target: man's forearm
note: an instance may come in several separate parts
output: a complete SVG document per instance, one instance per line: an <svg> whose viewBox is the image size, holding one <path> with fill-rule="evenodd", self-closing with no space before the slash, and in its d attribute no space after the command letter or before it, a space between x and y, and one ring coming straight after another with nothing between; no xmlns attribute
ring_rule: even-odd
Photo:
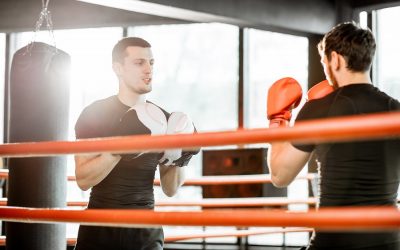
<svg viewBox="0 0 400 250"><path fill-rule="evenodd" d="M102 181L111 171L116 165L119 161L121 157L118 154L117 156L107 153L97 155L77 156L75 158L76 167L75 172L78 186L83 190L87 190Z"/></svg>
<svg viewBox="0 0 400 250"><path fill-rule="evenodd" d="M165 194L170 197L174 195L175 195L179 188L179 187L183 185L185 178L185 168L183 167L172 166L168 166L160 165L160 176L162 189Z"/></svg>
<svg viewBox="0 0 400 250"><path fill-rule="evenodd" d="M305 165L310 157L310 153L305 152L298 150L292 146L290 142L280 142L276 143L272 143L268 151L268 164L273 184L278 187L284 187L289 185L294 179Z"/></svg>

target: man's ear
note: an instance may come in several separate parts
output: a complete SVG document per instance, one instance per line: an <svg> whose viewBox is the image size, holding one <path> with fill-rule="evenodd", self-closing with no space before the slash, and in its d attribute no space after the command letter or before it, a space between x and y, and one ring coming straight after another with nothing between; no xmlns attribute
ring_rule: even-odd
<svg viewBox="0 0 400 250"><path fill-rule="evenodd" d="M348 65L347 61L346 61L345 57L339 54L338 53L339 63L340 68L345 69L347 69Z"/></svg>
<svg viewBox="0 0 400 250"><path fill-rule="evenodd" d="M338 52L332 51L331 54L331 58L330 63L332 67L334 70L338 70L340 67L341 65L342 67L340 57L343 57L337 53Z"/></svg>
<svg viewBox="0 0 400 250"><path fill-rule="evenodd" d="M112 67L114 71L117 76L120 76L122 71L121 64L118 62L113 62Z"/></svg>

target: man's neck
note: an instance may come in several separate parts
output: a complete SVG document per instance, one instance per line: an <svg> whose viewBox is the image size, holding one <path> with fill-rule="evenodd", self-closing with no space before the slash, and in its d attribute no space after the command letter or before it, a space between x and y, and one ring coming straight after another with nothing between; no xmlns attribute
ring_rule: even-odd
<svg viewBox="0 0 400 250"><path fill-rule="evenodd" d="M138 103L142 103L146 102L146 95L144 94L139 94L131 92L124 92L120 91L118 94L118 99L124 104L130 107L132 107Z"/></svg>
<svg viewBox="0 0 400 250"><path fill-rule="evenodd" d="M346 72L348 73L342 75L344 76L340 79L338 79L339 88L340 87L341 87L352 84L359 84L372 83L371 79L369 75L369 72L355 72L357 73L351 72Z"/></svg>

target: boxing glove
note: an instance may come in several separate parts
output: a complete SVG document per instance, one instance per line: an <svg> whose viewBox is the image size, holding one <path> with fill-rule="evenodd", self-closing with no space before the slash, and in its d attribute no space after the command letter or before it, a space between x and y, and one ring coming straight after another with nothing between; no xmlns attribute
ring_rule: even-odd
<svg viewBox="0 0 400 250"><path fill-rule="evenodd" d="M185 114L181 112L172 112L168 120L166 134L191 134L195 132L194 126L190 118ZM181 167L187 165L187 164L193 155L198 153L198 150L194 151L190 151L182 152L182 149L166 149L159 160L160 164L168 166L175 165Z"/></svg>
<svg viewBox="0 0 400 250"><path fill-rule="evenodd" d="M272 84L268 91L267 106L267 117L270 122L269 125L270 128L283 126L287 126L291 118L292 110L299 105L302 97L302 89L299 83L295 79L288 77L279 80Z"/></svg>
<svg viewBox="0 0 400 250"><path fill-rule="evenodd" d="M318 99L322 98L334 91L334 87L329 84L328 80L325 80L318 83L311 88L309 90L307 93L307 101Z"/></svg>
<svg viewBox="0 0 400 250"><path fill-rule="evenodd" d="M155 105L151 103L146 102L144 103L139 103L130 108L121 118L118 126L116 134L120 136L137 135L149 134L152 135L162 135L166 133L167 129L167 121L166 117L164 113L160 108ZM143 152L130 154L132 153L121 154L122 160L126 161L130 161L140 156Z"/></svg>

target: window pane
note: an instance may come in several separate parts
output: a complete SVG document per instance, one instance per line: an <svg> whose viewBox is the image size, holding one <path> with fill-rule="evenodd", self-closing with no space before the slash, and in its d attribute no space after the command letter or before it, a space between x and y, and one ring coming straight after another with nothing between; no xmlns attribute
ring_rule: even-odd
<svg viewBox="0 0 400 250"><path fill-rule="evenodd" d="M0 94L1 92L0 99L0 125L1 123L0 130L0 139L2 143L4 140L4 125L3 127L4 121L4 106L5 88L4 90L5 84L4 80L5 78L5 61L6 55L5 51L6 41L6 36L4 33L0 33L0 76L2 76L0 79Z"/></svg>
<svg viewBox="0 0 400 250"><path fill-rule="evenodd" d="M249 34L249 88L246 105L247 128L263 128L267 127L266 108L267 92L272 83L281 78L286 77L292 77L298 80L304 90L307 88L308 74L308 42L307 38L265 31L250 29Z"/></svg>
<svg viewBox="0 0 400 250"><path fill-rule="evenodd" d="M398 60L400 57L400 31L397 27L400 22L400 7L396 7L394 8L390 8L377 11L377 32L376 36L377 40L377 49L376 54L377 60L375 65L376 69L376 76L373 83L385 92L398 99L400 99L400 77L399 73Z"/></svg>
<svg viewBox="0 0 400 250"><path fill-rule="evenodd" d="M151 44L155 60L153 90L147 98L170 112L177 111L185 112L191 117L199 132L237 129L238 125L237 119L238 66L238 27L216 23L211 24L168 25L135 27L129 29L129 36L138 36L148 40ZM187 187L183 186L173 199L202 199L201 187ZM186 167L186 174L188 178L202 175L202 154L200 153L191 159L190 165ZM166 235L201 232L203 229L199 227L190 228L186 227L163 227ZM159 188L155 188L155 200L168 199ZM207 241L230 242L235 242L235 239L207 239ZM206 230L219 230L214 227ZM200 243L202 240L193 240ZM156 208L160 209L170 209L168 208ZM189 208L198 210L200 208Z"/></svg>
<svg viewBox="0 0 400 250"><path fill-rule="evenodd" d="M267 92L272 83L281 78L286 77L292 77L298 80L305 92L307 88L308 76L308 38L272 32L248 29L248 44L249 57L248 61L249 73L249 86L245 101L245 115L246 119L245 123L247 128L264 128L268 127L268 123L266 115ZM308 233L292 233L285 236L281 234L254 236L249 237L249 242L253 244L272 245L280 245L285 243L287 245L306 245L308 240ZM306 199L308 196L308 186L307 181L301 180L295 180L288 188L288 198ZM298 206L289 206L289 210L304 210L308 207L302 204ZM300 174L303 175L308 171L306 166ZM294 112L293 116L294 118L299 109L298 107Z"/></svg>
<svg viewBox="0 0 400 250"><path fill-rule="evenodd" d="M170 112L177 111L185 112L190 116L199 132L237 129L237 100L238 78L238 27L221 24L190 24L188 25L170 25L133 27L129 29L128 36L139 36L150 42L155 60L153 80L153 90L148 96L149 100L153 101ZM187 171L187 177L201 176L201 152L190 161L191 171ZM183 195L187 197L183 191L178 193ZM195 196L201 195L199 190ZM189 187L184 189L194 189Z"/></svg>
<svg viewBox="0 0 400 250"><path fill-rule="evenodd" d="M198 130L202 131L211 130L225 130L237 128L238 51L238 28L233 26L220 24L193 24L189 25L170 25L134 27L129 30L129 35L142 37L151 43L155 60L153 89L148 98L163 106L169 111L183 111L189 114L195 123Z"/></svg>

